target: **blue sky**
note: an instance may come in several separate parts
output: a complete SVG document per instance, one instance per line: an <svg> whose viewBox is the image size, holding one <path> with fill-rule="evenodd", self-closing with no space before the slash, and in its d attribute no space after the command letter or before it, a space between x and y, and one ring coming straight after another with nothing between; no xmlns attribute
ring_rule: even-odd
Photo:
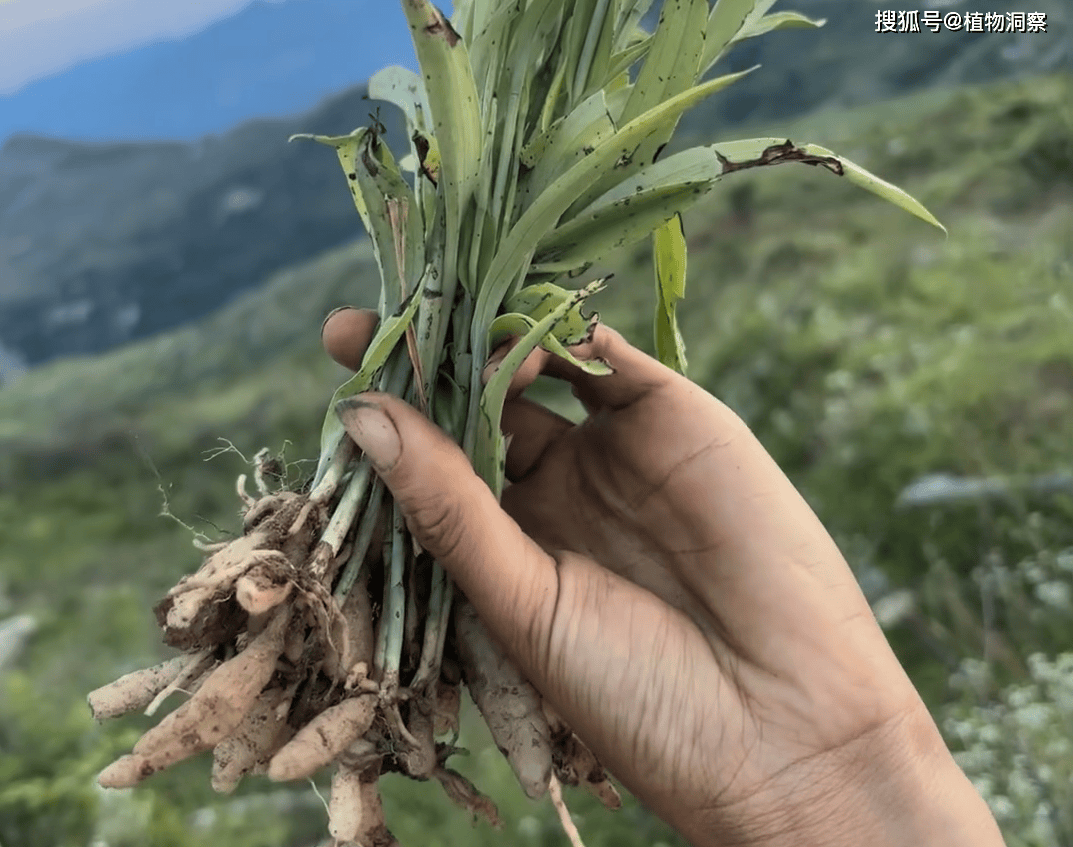
<svg viewBox="0 0 1073 847"><path fill-rule="evenodd" d="M12 94L28 82L57 73L80 62L159 41L180 38L198 31L218 20L234 14L249 4L252 0L203 0L176 2L156 0L0 0L0 79L0 96Z"/></svg>
<svg viewBox="0 0 1073 847"><path fill-rule="evenodd" d="M400 0L0 0L0 145L17 133L85 141L189 139L226 131L242 121L260 117L288 117L310 110L326 98L362 82L384 65L399 64L417 68Z"/></svg>

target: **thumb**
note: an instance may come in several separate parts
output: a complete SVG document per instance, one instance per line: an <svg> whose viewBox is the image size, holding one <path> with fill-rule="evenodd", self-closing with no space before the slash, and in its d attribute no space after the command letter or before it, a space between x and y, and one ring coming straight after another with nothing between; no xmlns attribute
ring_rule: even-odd
<svg viewBox="0 0 1073 847"><path fill-rule="evenodd" d="M348 433L365 454L399 506L414 537L439 562L460 587L491 631L512 654L529 653L549 630L557 590L557 572L554 560L520 529L517 523L504 511L486 484L477 476L465 454L446 433L405 402L390 395L370 392L340 401L335 410Z"/></svg>

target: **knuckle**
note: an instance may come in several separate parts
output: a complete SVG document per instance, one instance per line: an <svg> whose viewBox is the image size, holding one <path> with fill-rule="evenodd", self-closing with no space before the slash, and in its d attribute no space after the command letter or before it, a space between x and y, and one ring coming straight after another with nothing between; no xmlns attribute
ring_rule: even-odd
<svg viewBox="0 0 1073 847"><path fill-rule="evenodd" d="M442 491L424 491L413 501L406 517L408 527L424 549L437 559L450 559L460 554L466 540L465 515L461 499L458 495Z"/></svg>

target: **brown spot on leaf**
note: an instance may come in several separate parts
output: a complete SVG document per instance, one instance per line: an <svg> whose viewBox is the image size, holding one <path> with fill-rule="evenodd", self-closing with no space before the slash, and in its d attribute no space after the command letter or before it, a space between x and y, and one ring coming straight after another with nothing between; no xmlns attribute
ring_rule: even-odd
<svg viewBox="0 0 1073 847"><path fill-rule="evenodd" d="M786 162L798 162L814 166L822 166L839 176L845 175L842 163L835 157L810 154L797 147L789 139L783 143L772 145L764 149L759 157L741 162L732 162L716 150L716 155L722 166L721 175L750 168L779 164Z"/></svg>
<svg viewBox="0 0 1073 847"><path fill-rule="evenodd" d="M449 47L453 47L457 44L461 37L453 28L450 23L443 15L439 9L432 7L433 14L436 18L434 22L425 28L425 32L431 35L444 37Z"/></svg>

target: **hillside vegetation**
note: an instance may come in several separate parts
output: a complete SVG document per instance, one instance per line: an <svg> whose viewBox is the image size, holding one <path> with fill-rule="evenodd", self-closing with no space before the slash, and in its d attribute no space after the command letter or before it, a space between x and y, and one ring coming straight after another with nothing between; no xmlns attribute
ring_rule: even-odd
<svg viewBox="0 0 1073 847"><path fill-rule="evenodd" d="M365 120L376 105L364 100L364 84L344 90L299 117L245 122L228 131L186 142L86 142L97 135L137 138L139 125L156 138L195 101L200 104L185 126L220 120L237 90L255 87L258 74L291 74L298 87L322 88L345 67L352 80L377 67L397 40L409 41L396 9L376 11L376 30L389 30L375 52L362 51L370 11L345 0L297 0L291 3L251 4L245 12L179 44L162 44L79 67L0 100L0 140L7 121L27 120L42 133L63 138L15 135L0 144L0 385L11 381L8 373L62 356L99 353L197 320L259 284L267 274L340 245L360 231L346 188L338 180L336 160L285 141L293 132L344 133ZM1073 66L1073 16L1068 0L1003 0L1001 11L1046 14L1046 33L876 32L876 9L917 9L909 0L878 5L864 0L800 0L793 8L827 24L819 29L787 29L743 42L720 63L719 73L763 67L686 115L681 129L705 136L750 122L793 119L821 108L857 106L943 86L1037 76ZM293 89L283 84L265 87L264 114L286 114ZM395 150L407 147L403 126L391 108L381 112ZM268 31L289 33L278 52L257 47ZM316 62L294 65L303 43L318 43ZM648 16L653 25L662 3L656 0ZM144 78L154 84L127 86L125 80ZM971 8L955 2L949 11L962 14ZM139 97L151 97L154 107L139 108ZM230 95L215 91L223 78ZM250 49L264 53L250 65ZM186 65L188 74L167 70Z"/></svg>
<svg viewBox="0 0 1073 847"><path fill-rule="evenodd" d="M902 659L968 770L1001 819L1010 844L1055 847L1073 840L1073 747L1053 742L1073 733L1073 501L1067 485L1073 429L1073 77L1057 76L914 96L851 112L823 112L792 126L733 132L733 137L768 133L828 145L914 194L949 227L950 238L821 171L791 166L731 175L685 221L691 247L689 285L681 317L692 377L744 417L837 537ZM0 678L0 843L7 847L90 844L192 847L213 840L239 847L314 844L325 814L312 789L248 780L233 799L212 796L203 756L128 792L100 793L92 783L97 770L133 741L145 718L94 726L82 699L86 691L163 654L149 607L199 557L182 522L214 539L239 530L234 477L247 468L228 442L248 457L264 446L284 450L293 479L307 469L326 402L343 374L318 351L319 320L336 304L374 305L378 282L367 243L360 241L273 276L260 287L198 324L94 358L60 360L0 391L0 613L33 615L38 629ZM432 789L386 780L388 821L404 844L562 844L550 805L531 806L475 722L463 728L461 769L499 803L507 827L501 834L470 822ZM612 282L595 304L604 320L650 350L652 275L647 244L619 256ZM581 832L589 846L682 843L635 803L614 815L575 795ZM908 485L934 474L931 506L898 499ZM572 400L554 385L538 384L534 393L573 416Z"/></svg>

